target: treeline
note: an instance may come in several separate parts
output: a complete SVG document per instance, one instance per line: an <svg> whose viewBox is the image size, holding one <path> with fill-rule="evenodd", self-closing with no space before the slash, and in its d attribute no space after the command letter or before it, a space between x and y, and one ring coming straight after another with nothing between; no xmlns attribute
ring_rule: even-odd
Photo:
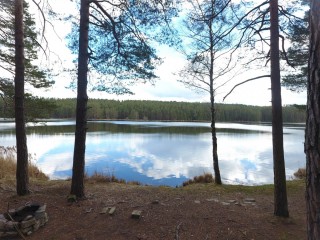
<svg viewBox="0 0 320 240"><path fill-rule="evenodd" d="M88 119L105 119L134 120L187 121L210 121L210 103L188 102L175 102L153 101L134 101L130 100L126 101L109 100L101 99L89 99L88 106ZM236 122L252 121L271 122L272 118L271 107L252 106L237 104L216 104L216 121L225 122L237 121ZM37 117L34 112L38 112L38 117L55 118L75 118L76 104L76 99L46 99L45 102L42 101L41 108L31 108L33 117ZM305 109L297 106L287 106L283 108L283 118L284 122L305 122ZM0 106L3 110L0 114L0 118L8 117L12 117L12 112L6 111L4 102L0 100ZM44 103L48 106L46 110Z"/></svg>

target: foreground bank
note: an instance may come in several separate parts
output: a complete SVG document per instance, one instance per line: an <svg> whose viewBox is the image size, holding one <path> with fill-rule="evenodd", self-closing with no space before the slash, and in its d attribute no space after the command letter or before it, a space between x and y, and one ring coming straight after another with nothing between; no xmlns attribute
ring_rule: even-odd
<svg viewBox="0 0 320 240"><path fill-rule="evenodd" d="M46 203L49 222L27 238L34 239L306 239L304 190L305 182L300 181L288 181L288 195L290 218L282 219L273 216L273 185L255 186L233 186L229 185L219 186L212 184L195 184L185 187L176 188L143 186L113 183L98 183L93 181L86 183L86 199L71 203L66 200L70 190L70 181L31 181L31 194L24 197L17 197L15 191L14 180L0 180L0 212L6 212L8 207L13 208L32 202L42 204ZM135 210L141 214L137 217L132 219L132 214ZM102 210L114 208L113 214Z"/></svg>

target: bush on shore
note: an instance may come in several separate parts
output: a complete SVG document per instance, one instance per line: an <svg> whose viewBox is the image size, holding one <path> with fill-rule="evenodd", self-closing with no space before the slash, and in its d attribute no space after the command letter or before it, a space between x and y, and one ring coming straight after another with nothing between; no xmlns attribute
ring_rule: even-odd
<svg viewBox="0 0 320 240"><path fill-rule="evenodd" d="M203 175L197 176L196 176L192 179L186 180L188 181L183 182L183 187L184 187L191 184L200 183L212 183L214 182L214 178L212 174L210 173L204 173Z"/></svg>
<svg viewBox="0 0 320 240"><path fill-rule="evenodd" d="M89 183L118 183L134 185L141 185L141 183L137 181L125 181L127 180L117 178L113 173L108 174L95 171L91 176L88 176L88 174L85 175L85 181Z"/></svg>
<svg viewBox="0 0 320 240"><path fill-rule="evenodd" d="M306 169L304 168L299 168L294 174L294 176L298 179L305 179L306 177Z"/></svg>

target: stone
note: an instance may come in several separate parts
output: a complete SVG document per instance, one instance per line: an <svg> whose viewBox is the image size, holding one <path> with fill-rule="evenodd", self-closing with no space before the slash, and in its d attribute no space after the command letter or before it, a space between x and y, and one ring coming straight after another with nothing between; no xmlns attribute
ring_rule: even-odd
<svg viewBox="0 0 320 240"><path fill-rule="evenodd" d="M14 237L18 235L18 230L25 235L30 235L48 222L48 216L45 211L46 207L45 203L43 206L33 204L19 208L15 211L14 209L9 210L10 215L7 220L6 213L0 215L0 237ZM9 218L12 214L13 218ZM15 220L14 222L13 217Z"/></svg>
<svg viewBox="0 0 320 240"><path fill-rule="evenodd" d="M45 204L41 206L40 206L36 212L35 211L36 214L39 213L45 212L46 208L46 204Z"/></svg>
<svg viewBox="0 0 320 240"><path fill-rule="evenodd" d="M111 207L109 211L109 215L113 215L115 213L116 207Z"/></svg>
<svg viewBox="0 0 320 240"><path fill-rule="evenodd" d="M140 219L141 215L141 211L139 210L134 210L131 215L132 218L136 219Z"/></svg>
<svg viewBox="0 0 320 240"><path fill-rule="evenodd" d="M5 226L6 231L11 231L11 230L15 231L16 227L18 226L18 222L10 221L8 221Z"/></svg>
<svg viewBox="0 0 320 240"><path fill-rule="evenodd" d="M5 237L13 237L18 235L18 232L14 231L6 231L8 232L4 232L2 236Z"/></svg>
<svg viewBox="0 0 320 240"><path fill-rule="evenodd" d="M45 225L48 221L49 218L48 217L47 213L45 213L44 217L39 219L40 223L40 227L41 226Z"/></svg>
<svg viewBox="0 0 320 240"><path fill-rule="evenodd" d="M254 203L257 201L253 198L247 198L243 200L245 204L246 203Z"/></svg>
<svg viewBox="0 0 320 240"><path fill-rule="evenodd" d="M6 223L9 222L5 219L0 219L0 231L7 229L6 228Z"/></svg>
<svg viewBox="0 0 320 240"><path fill-rule="evenodd" d="M236 203L238 201L234 200L229 200L226 202L231 203Z"/></svg>
<svg viewBox="0 0 320 240"><path fill-rule="evenodd" d="M10 209L8 212L11 216L15 214L16 210L14 209Z"/></svg>
<svg viewBox="0 0 320 240"><path fill-rule="evenodd" d="M221 202L222 205L227 206L231 204L228 202Z"/></svg>
<svg viewBox="0 0 320 240"><path fill-rule="evenodd" d="M76 195L70 194L67 199L68 202L73 203L71 202L76 202L77 200Z"/></svg>
<svg viewBox="0 0 320 240"><path fill-rule="evenodd" d="M195 200L194 203L198 204L202 203L198 200Z"/></svg>
<svg viewBox="0 0 320 240"><path fill-rule="evenodd" d="M100 214L106 214L108 211L109 213L110 207L106 207L102 208L102 210L100 212Z"/></svg>
<svg viewBox="0 0 320 240"><path fill-rule="evenodd" d="M31 215L27 215L23 220L23 221L27 221L33 218L33 216Z"/></svg>
<svg viewBox="0 0 320 240"><path fill-rule="evenodd" d="M40 221L38 220L36 220L35 224L33 226L33 231L37 231L39 229L40 225Z"/></svg>
<svg viewBox="0 0 320 240"><path fill-rule="evenodd" d="M27 221L22 221L20 224L20 226L22 229L27 228L35 224L36 222L35 218L33 218Z"/></svg>
<svg viewBox="0 0 320 240"><path fill-rule="evenodd" d="M28 232L32 231L33 228L31 227L27 227L29 228L20 229L20 230L23 234L27 234Z"/></svg>
<svg viewBox="0 0 320 240"><path fill-rule="evenodd" d="M46 214L46 212L41 212L39 213L35 213L35 216L34 216L36 220L43 218L45 218Z"/></svg>

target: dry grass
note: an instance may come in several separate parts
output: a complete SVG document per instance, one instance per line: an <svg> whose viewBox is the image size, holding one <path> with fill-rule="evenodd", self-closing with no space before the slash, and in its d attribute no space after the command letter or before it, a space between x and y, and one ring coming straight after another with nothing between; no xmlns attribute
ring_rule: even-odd
<svg viewBox="0 0 320 240"><path fill-rule="evenodd" d="M137 181L127 181L123 179L119 179L112 173L108 174L95 171L92 176L88 176L88 174L85 175L85 181L89 183L118 183L134 185L141 185L141 183Z"/></svg>
<svg viewBox="0 0 320 240"><path fill-rule="evenodd" d="M185 186L197 183L212 183L214 182L214 178L212 174L210 173L204 173L204 174L199 176L195 176L194 178L187 181L183 182L183 186Z"/></svg>
<svg viewBox="0 0 320 240"><path fill-rule="evenodd" d="M299 179L305 179L306 177L306 169L304 168L300 168L297 170L298 171L294 173L294 176Z"/></svg>
<svg viewBox="0 0 320 240"><path fill-rule="evenodd" d="M10 179L15 178L16 174L16 147L6 147L0 146L0 179ZM34 164L34 157L30 154L29 153L28 161L28 165L29 177L32 178L42 180L46 180L50 179Z"/></svg>

